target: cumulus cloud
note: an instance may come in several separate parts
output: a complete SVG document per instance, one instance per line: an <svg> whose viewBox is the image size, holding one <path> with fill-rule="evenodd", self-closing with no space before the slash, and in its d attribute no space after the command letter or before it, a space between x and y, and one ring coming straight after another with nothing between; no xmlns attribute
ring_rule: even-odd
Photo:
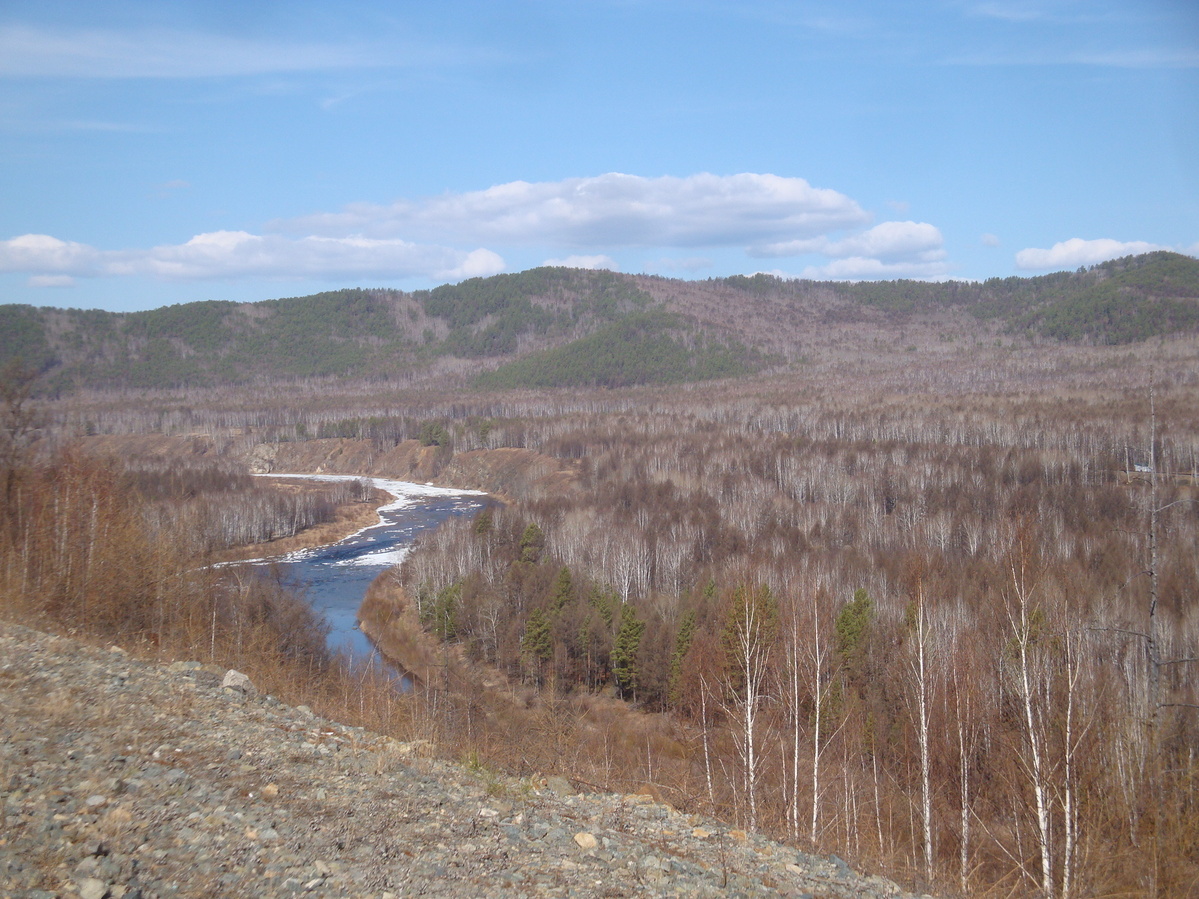
<svg viewBox="0 0 1199 899"><path fill-rule="evenodd" d="M220 231L197 235L184 244L160 246L145 250L102 251L87 245L63 241L48 235L26 235L0 242L0 271L30 273L36 278L114 276L151 276L166 280L219 279L241 277L286 278L309 277L422 277L451 280L495 274L505 269L502 257L486 248L467 251L432 245L422 245L396 239L307 237L291 239L276 235L261 236L242 231Z"/></svg>
<svg viewBox="0 0 1199 899"><path fill-rule="evenodd" d="M884 222L858 234L835 241L826 237L769 244L752 250L753 255L764 257L796 256L815 253L833 258L866 257L888 262L934 262L944 259L943 238L939 229L929 223L901 222Z"/></svg>
<svg viewBox="0 0 1199 899"><path fill-rule="evenodd" d="M932 280L947 277L949 273L948 265L940 261L920 262L905 261L897 262L887 262L879 259L856 256L834 260L822 266L808 266L801 273L799 277L814 280L871 280L901 278Z"/></svg>
<svg viewBox="0 0 1199 899"><path fill-rule="evenodd" d="M689 274L711 268L714 262L710 257L702 256L692 256L690 257L665 257L645 262L642 268L645 273L680 272Z"/></svg>
<svg viewBox="0 0 1199 899"><path fill-rule="evenodd" d="M864 231L835 240L825 236L764 245L753 250L751 254L763 257L777 257L816 254L830 258L828 263L806 267L800 276L816 280L863 280L887 278L908 278L929 279L947 276L949 270L945 260L944 240L940 230L931 224L908 221L882 222Z"/></svg>
<svg viewBox="0 0 1199 899"><path fill-rule="evenodd" d="M562 259L547 259L542 264L546 266L555 266L581 269L619 271L619 266L611 257L604 255L572 255Z"/></svg>
<svg viewBox="0 0 1199 899"><path fill-rule="evenodd" d="M1078 237L1054 244L1050 249L1029 248L1019 251L1015 257L1017 267L1027 270L1042 270L1072 268L1095 264L1123 256L1144 253L1168 248L1141 241L1123 242L1111 239L1084 240Z"/></svg>
<svg viewBox="0 0 1199 899"><path fill-rule="evenodd" d="M980 243L984 246L994 248L999 247L1001 244L1000 238L992 233L983 233L980 238Z"/></svg>
<svg viewBox="0 0 1199 899"><path fill-rule="evenodd" d="M0 241L0 272L25 272L40 275L56 274L89 275L98 273L101 263L102 254L88 245L60 240L49 235L35 234L25 234L6 241Z"/></svg>
<svg viewBox="0 0 1199 899"><path fill-rule="evenodd" d="M354 204L339 211L274 222L270 227L281 232L341 236L360 234L381 238L401 235L426 240L517 245L553 244L584 248L672 246L677 247L747 246L758 243L808 237L867 224L870 218L854 200L834 190L814 188L805 179L763 174L668 176L653 178L613 173L600 176L573 178L555 182L510 182L479 191L446 194L415 201L402 199L390 205Z"/></svg>

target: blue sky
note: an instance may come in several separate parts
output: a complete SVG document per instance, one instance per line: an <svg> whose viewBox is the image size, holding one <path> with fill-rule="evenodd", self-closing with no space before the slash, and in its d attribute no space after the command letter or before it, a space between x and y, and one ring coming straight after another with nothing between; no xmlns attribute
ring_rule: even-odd
<svg viewBox="0 0 1199 899"><path fill-rule="evenodd" d="M1199 255L1199 4L1191 0L840 0L836 2L613 0L538 2L73 2L0 2L0 302L128 310L206 299L255 300L346 286L421 287L549 263L696 278L766 271L790 277L978 279L1068 269L1159 247Z"/></svg>

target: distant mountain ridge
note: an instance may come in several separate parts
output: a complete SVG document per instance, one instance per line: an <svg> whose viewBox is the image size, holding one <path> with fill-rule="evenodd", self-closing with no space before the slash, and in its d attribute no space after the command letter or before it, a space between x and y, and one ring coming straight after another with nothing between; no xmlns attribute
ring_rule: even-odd
<svg viewBox="0 0 1199 899"><path fill-rule="evenodd" d="M760 275L695 281L551 267L466 281L429 290L351 289L252 303L205 301L131 313L0 305L0 366L17 359L42 373L44 389L67 391L84 388L178 388L328 377L426 379L435 376L484 387L624 386L645 383L673 383L743 375L801 358L809 345L867 329L875 335L950 316L966 338L1002 333L1012 337L1115 345L1199 330L1199 260L1175 253L1158 252L1115 260L1074 272L976 282L817 282Z"/></svg>

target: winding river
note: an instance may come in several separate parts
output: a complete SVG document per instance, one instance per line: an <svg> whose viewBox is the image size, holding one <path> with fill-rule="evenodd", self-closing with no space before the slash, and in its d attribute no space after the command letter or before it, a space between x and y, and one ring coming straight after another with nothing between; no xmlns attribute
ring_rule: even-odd
<svg viewBox="0 0 1199 899"><path fill-rule="evenodd" d="M394 480L350 475L271 474L266 477L324 480L364 480L391 494L394 500L378 508L380 521L336 543L297 551L280 557L251 560L249 564L277 566L285 581L301 588L313 608L324 616L330 627L328 642L331 649L345 651L354 663L368 663L378 660L373 645L357 626L357 613L370 584L380 573L400 563L419 534L435 528L451 517L475 514L489 503L483 492L436 487Z"/></svg>

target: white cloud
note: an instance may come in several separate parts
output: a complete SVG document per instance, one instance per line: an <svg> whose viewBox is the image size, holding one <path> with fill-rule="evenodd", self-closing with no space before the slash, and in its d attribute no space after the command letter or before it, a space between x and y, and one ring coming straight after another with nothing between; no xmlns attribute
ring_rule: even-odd
<svg viewBox="0 0 1199 899"><path fill-rule="evenodd" d="M145 250L101 251L87 245L62 241L47 235L25 235L0 243L0 271L30 273L36 277L151 276L166 280L218 279L242 277L282 278L317 277L421 277L450 280L495 274L505 269L503 258L486 248L468 251L391 239L307 237L291 239L276 235L261 236L242 231L220 231L197 235L184 244L161 246Z"/></svg>
<svg viewBox="0 0 1199 899"><path fill-rule="evenodd" d="M36 275L30 277L27 281L27 286L37 288L53 288L74 287L76 283L75 278L69 275Z"/></svg>
<svg viewBox="0 0 1199 899"><path fill-rule="evenodd" d="M665 257L643 263L642 270L647 273L681 272L690 274L699 271L710 269L713 265L713 261L710 257L702 256L695 256L691 257Z"/></svg>
<svg viewBox="0 0 1199 899"><path fill-rule="evenodd" d="M100 263L101 255L99 251L85 244L63 241L48 235L36 234L27 234L5 241L0 241L0 272L27 272L37 274L69 274L86 275L96 273Z"/></svg>
<svg viewBox="0 0 1199 899"><path fill-rule="evenodd" d="M562 267L595 270L600 269L612 271L620 271L619 266L611 257L604 255L572 255L562 259L547 259L542 264L546 266L558 266Z"/></svg>
<svg viewBox="0 0 1199 899"><path fill-rule="evenodd" d="M271 223L271 227L284 232L335 235L363 234L378 237L405 236L452 243L545 244L585 248L670 246L677 247L744 246L761 242L808 237L867 224L869 217L854 200L834 190L814 188L804 179L762 174L668 176L653 178L613 173L553 182L511 182L472 192L446 194L417 201L401 200L387 206L363 203L346 206L342 211Z"/></svg>
<svg viewBox="0 0 1199 899"><path fill-rule="evenodd" d="M872 280L902 278L925 280L933 280L947 277L949 273L948 265L940 261L922 262L886 262L875 258L857 257L850 257L834 260L822 266L809 266L801 272L800 277L813 280Z"/></svg>
<svg viewBox="0 0 1199 899"><path fill-rule="evenodd" d="M1001 242L999 237L991 233L983 233L980 238L980 243L984 246L995 248L1000 246Z"/></svg>
<svg viewBox="0 0 1199 899"><path fill-rule="evenodd" d="M168 78L212 77L403 65L446 56L439 50L375 45L346 45L255 40L224 35L166 29L112 30L55 30L24 25L11 24L0 26L0 75L25 77Z"/></svg>
<svg viewBox="0 0 1199 899"><path fill-rule="evenodd" d="M929 223L903 222L883 222L863 232L838 240L832 240L826 237L769 244L752 251L754 255L765 257L793 256L815 253L833 258L868 257L885 261L932 262L944 259L943 238L939 229Z"/></svg>
<svg viewBox="0 0 1199 899"><path fill-rule="evenodd" d="M1098 263L1123 256L1144 253L1168 248L1142 241L1122 242L1111 239L1085 240L1078 237L1054 244L1050 249L1029 248L1019 251L1014 258L1019 268L1029 270L1069 269Z"/></svg>

